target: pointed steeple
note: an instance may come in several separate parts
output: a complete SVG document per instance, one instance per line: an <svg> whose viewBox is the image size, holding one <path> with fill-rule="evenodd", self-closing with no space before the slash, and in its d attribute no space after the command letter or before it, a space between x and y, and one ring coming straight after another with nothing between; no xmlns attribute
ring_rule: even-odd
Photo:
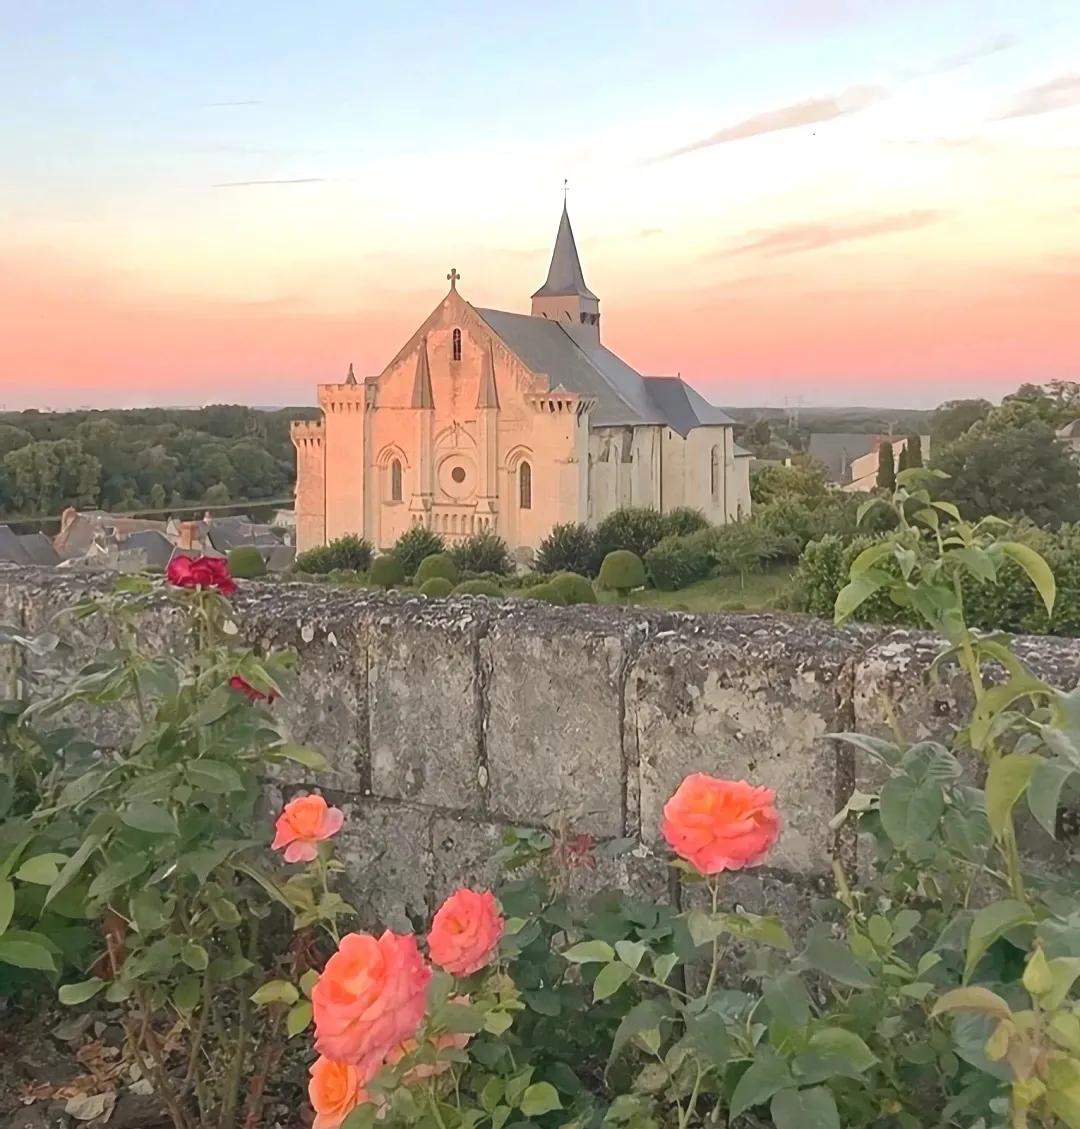
<svg viewBox="0 0 1080 1129"><path fill-rule="evenodd" d="M497 409L500 407L494 372L493 349L490 340L484 355L476 405L478 409Z"/></svg>
<svg viewBox="0 0 1080 1129"><path fill-rule="evenodd" d="M585 282L565 200L546 281L532 297L558 297L575 296L597 300L597 296L590 291Z"/></svg>
<svg viewBox="0 0 1080 1129"><path fill-rule="evenodd" d="M427 348L427 339L425 335L421 341L412 396L411 408L430 409L434 407Z"/></svg>
<svg viewBox="0 0 1080 1129"><path fill-rule="evenodd" d="M345 382L348 385L355 386L357 383L352 362L350 362Z"/></svg>

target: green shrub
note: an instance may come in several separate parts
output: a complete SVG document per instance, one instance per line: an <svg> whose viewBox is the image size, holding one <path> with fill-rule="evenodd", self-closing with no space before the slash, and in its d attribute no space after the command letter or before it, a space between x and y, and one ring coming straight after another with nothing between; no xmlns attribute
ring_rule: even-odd
<svg viewBox="0 0 1080 1129"><path fill-rule="evenodd" d="M535 565L536 571L551 574L566 571L593 578L598 570L599 563L595 533L582 523L565 523L554 526L549 534L541 542L536 554Z"/></svg>
<svg viewBox="0 0 1080 1129"><path fill-rule="evenodd" d="M364 538L354 535L346 535L326 545L317 547L297 555L294 565L296 571L312 574L325 574L335 570L366 571L370 564L373 553L371 544Z"/></svg>
<svg viewBox="0 0 1080 1129"><path fill-rule="evenodd" d="M687 536L708 527L710 523L702 511L692 507L677 507L664 515L664 524L667 536Z"/></svg>
<svg viewBox="0 0 1080 1129"><path fill-rule="evenodd" d="M752 518L745 519L693 535L707 544L713 563L713 571L720 575L738 575L744 585L747 574L759 571L778 554L777 538L764 525Z"/></svg>
<svg viewBox="0 0 1080 1129"><path fill-rule="evenodd" d="M451 587L459 581L459 572L453 560L445 553L435 553L423 559L415 572L415 581L419 586L431 578L441 578L446 580L450 583Z"/></svg>
<svg viewBox="0 0 1080 1129"><path fill-rule="evenodd" d="M643 562L639 556L628 550L614 550L606 555L601 566L598 582L601 588L612 590L625 597L630 592L645 585L647 579Z"/></svg>
<svg viewBox="0 0 1080 1129"><path fill-rule="evenodd" d="M393 553L379 555L373 560L369 573L369 578L372 585L386 589L399 586L404 582L405 572L401 560Z"/></svg>
<svg viewBox="0 0 1080 1129"><path fill-rule="evenodd" d="M547 583L553 579L556 574L536 571L529 571L499 578L486 577L492 579L496 579L507 590L515 589L519 590L534 587L541 584Z"/></svg>
<svg viewBox="0 0 1080 1129"><path fill-rule="evenodd" d="M560 572L548 583L563 599L567 605L589 604L598 602L592 583L586 577L570 572Z"/></svg>
<svg viewBox="0 0 1080 1129"><path fill-rule="evenodd" d="M414 576L424 558L445 552L446 547L443 538L437 533L421 525L413 525L400 536L394 544L392 552L400 560L406 576Z"/></svg>
<svg viewBox="0 0 1080 1129"><path fill-rule="evenodd" d="M554 586L554 582L544 583L522 591L523 598L531 599L548 603L559 606L565 606L567 601L562 592Z"/></svg>
<svg viewBox="0 0 1080 1129"><path fill-rule="evenodd" d="M504 539L492 530L485 530L471 536L451 548L450 556L460 572L485 573L499 575L507 575L513 571L513 565L508 547Z"/></svg>
<svg viewBox="0 0 1080 1129"><path fill-rule="evenodd" d="M664 538L645 555L644 564L655 588L662 591L672 591L684 588L707 577L712 566L712 561L703 539L698 533L688 536L669 536Z"/></svg>
<svg viewBox="0 0 1080 1129"><path fill-rule="evenodd" d="M597 525L595 535L597 558L602 561L610 553L616 550L627 550L642 558L652 548L668 533L665 518L658 511L648 508L626 507L612 512Z"/></svg>
<svg viewBox="0 0 1080 1129"><path fill-rule="evenodd" d="M498 598L506 595L499 585L490 580L478 579L461 581L453 590L453 595L460 595L483 596L493 598Z"/></svg>
<svg viewBox="0 0 1080 1129"><path fill-rule="evenodd" d="M257 547L252 545L235 547L228 554L228 563L231 574L235 577L241 579L249 579L265 576L267 571L265 562Z"/></svg>
<svg viewBox="0 0 1080 1129"><path fill-rule="evenodd" d="M454 586L451 580L443 576L432 576L421 584L419 590L420 595L431 598L445 598L452 593Z"/></svg>

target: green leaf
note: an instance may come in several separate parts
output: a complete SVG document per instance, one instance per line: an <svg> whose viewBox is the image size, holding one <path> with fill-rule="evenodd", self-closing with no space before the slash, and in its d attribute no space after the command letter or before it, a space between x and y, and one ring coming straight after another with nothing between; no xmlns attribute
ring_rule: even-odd
<svg viewBox="0 0 1080 1129"><path fill-rule="evenodd" d="M766 1102L779 1091L792 1086L793 1081L788 1064L768 1047L759 1047L755 1059L739 1080L731 1097L730 1117L734 1118L748 1109Z"/></svg>
<svg viewBox="0 0 1080 1129"><path fill-rule="evenodd" d="M943 994L937 1001L930 1014L936 1016L949 1012L966 1012L991 1016L998 1019L1008 1019L1011 1014L1009 1006L1001 996L983 987L973 986L951 990Z"/></svg>
<svg viewBox="0 0 1080 1129"><path fill-rule="evenodd" d="M312 1004L306 1000L301 1000L292 1006L286 1016L286 1027L287 1033L290 1038L306 1030L312 1020Z"/></svg>
<svg viewBox="0 0 1080 1129"><path fill-rule="evenodd" d="M59 873L59 866L69 860L67 855L53 853L45 853L31 858L22 864L15 874L15 878L26 883L49 886L55 881Z"/></svg>
<svg viewBox="0 0 1080 1129"><path fill-rule="evenodd" d="M893 542L889 540L873 544L862 550L850 565L849 572L849 578L853 580L865 573L883 559L892 555L893 551Z"/></svg>
<svg viewBox="0 0 1080 1129"><path fill-rule="evenodd" d="M1042 556L1029 546L1021 543L1008 541L1001 543L1001 550L1023 568L1043 601L1048 615L1052 615L1056 596L1056 582L1052 571Z"/></svg>
<svg viewBox="0 0 1080 1129"><path fill-rule="evenodd" d="M993 943L1010 930L1034 920L1031 910L1026 904L1015 900L1004 900L985 907L975 914L969 933L964 975L964 980L968 979L983 956Z"/></svg>
<svg viewBox="0 0 1080 1129"><path fill-rule="evenodd" d="M293 744L284 744L273 747L270 751L270 755L278 759L286 759L302 765L313 770L324 771L328 770L330 766L325 757L317 750Z"/></svg>
<svg viewBox="0 0 1080 1129"><path fill-rule="evenodd" d="M96 977L80 983L62 985L59 989L58 996L60 1003L66 1006L74 1006L86 1002L96 996L105 985L105 981Z"/></svg>
<svg viewBox="0 0 1080 1129"><path fill-rule="evenodd" d="M1041 758L1031 778L1026 797L1029 809L1036 820L1051 837L1055 837L1058 810L1062 788L1074 771L1071 766Z"/></svg>
<svg viewBox="0 0 1080 1129"><path fill-rule="evenodd" d="M810 967L822 972L838 982L855 988L872 988L876 982L864 963L858 960L843 942L818 934L811 938L803 958Z"/></svg>
<svg viewBox="0 0 1080 1129"><path fill-rule="evenodd" d="M822 1055L842 1060L848 1066L857 1072L864 1072L877 1063L878 1059L863 1040L854 1032L838 1027L828 1027L816 1031L811 1037L808 1044L810 1049Z"/></svg>
<svg viewBox="0 0 1080 1129"><path fill-rule="evenodd" d="M319 973L312 969L305 973L300 979L299 984L304 996L310 999L312 994L313 989L319 978Z"/></svg>
<svg viewBox="0 0 1080 1129"><path fill-rule="evenodd" d="M665 1003L655 999L647 999L636 1004L626 1013L615 1032L606 1070L610 1070L612 1065L628 1042L635 1037L647 1031L659 1031L661 1023L671 1018L669 1006Z"/></svg>
<svg viewBox="0 0 1080 1129"><path fill-rule="evenodd" d="M139 853L131 853L107 866L95 877L88 890L88 896L93 899L108 895L114 890L126 884L144 872L148 864L146 857Z"/></svg>
<svg viewBox="0 0 1080 1129"><path fill-rule="evenodd" d="M996 580L997 569L993 557L983 549L976 547L965 547L953 551L955 557L960 560L971 574L978 579L992 583Z"/></svg>
<svg viewBox="0 0 1080 1129"><path fill-rule="evenodd" d="M173 994L173 1004L182 1011L193 1011L198 1004L202 988L202 983L200 978L196 976L188 976L181 980Z"/></svg>
<svg viewBox="0 0 1080 1129"><path fill-rule="evenodd" d="M563 1107L557 1091L554 1086L546 1082L539 1082L531 1085L526 1089L520 1103L521 1112L528 1117L536 1117Z"/></svg>
<svg viewBox="0 0 1080 1129"><path fill-rule="evenodd" d="M614 962L605 966L597 976L593 986L594 990L593 998L595 1002L608 998L621 988L633 974L633 970L627 965L620 962Z"/></svg>
<svg viewBox="0 0 1080 1129"><path fill-rule="evenodd" d="M616 957L616 952L609 943L599 940L592 940L579 943L566 950L562 954L563 958L572 963L607 963L613 961Z"/></svg>
<svg viewBox="0 0 1080 1129"><path fill-rule="evenodd" d="M804 1090L785 1089L776 1094L770 1105L770 1115L776 1129L842 1129L835 1100L827 1088L819 1086Z"/></svg>
<svg viewBox="0 0 1080 1129"><path fill-rule="evenodd" d="M22 968L50 972L57 971L53 952L43 943L28 939L23 935L22 939L0 939L0 962Z"/></svg>
<svg viewBox="0 0 1080 1129"><path fill-rule="evenodd" d="M839 592L834 605L834 622L839 625L852 615L861 605L883 587L893 582L887 574L874 568L854 578Z"/></svg>
<svg viewBox="0 0 1080 1129"><path fill-rule="evenodd" d="M138 800L129 804L121 814L121 819L126 826L145 833L161 835L178 835L178 828L174 817L168 810L157 804Z"/></svg>
<svg viewBox="0 0 1080 1129"><path fill-rule="evenodd" d="M995 836L1001 839L1010 823L1012 809L1017 801L1024 793L1036 768L1042 759L1034 755L1010 754L992 761L988 772L985 789L985 799L988 822Z"/></svg>
<svg viewBox="0 0 1080 1129"><path fill-rule="evenodd" d="M47 906L76 878L89 858L102 842L104 837L96 834L89 834L64 866L50 887L43 903Z"/></svg>
<svg viewBox="0 0 1080 1129"><path fill-rule="evenodd" d="M811 1016L811 1009L809 997L801 978L795 973L786 973L774 978L766 980L763 992L763 997L770 1014L770 1030L801 1030L809 1023Z"/></svg>
<svg viewBox="0 0 1080 1129"><path fill-rule="evenodd" d="M244 786L241 776L233 767L220 761L203 758L191 762L187 765L186 774L189 781L196 788L215 794L225 794L243 790Z"/></svg>
<svg viewBox="0 0 1080 1129"><path fill-rule="evenodd" d="M890 778L880 790L879 811L882 826L891 841L898 847L902 848L914 843L923 843L933 834L945 810L945 796L941 785L932 778L916 783L909 776Z"/></svg>
<svg viewBox="0 0 1080 1129"><path fill-rule="evenodd" d="M293 983L282 980L273 980L264 984L253 993L249 999L258 1005L279 1004L293 1005L299 1001L299 992Z"/></svg>
<svg viewBox="0 0 1080 1129"><path fill-rule="evenodd" d="M672 970L679 960L678 955L674 953L667 953L663 954L654 954L652 958L652 965L654 978L665 984Z"/></svg>
<svg viewBox="0 0 1080 1129"><path fill-rule="evenodd" d="M15 897L13 884L9 879L0 880L0 937L5 933L13 918Z"/></svg>
<svg viewBox="0 0 1080 1129"><path fill-rule="evenodd" d="M189 941L183 944L180 954L181 960L195 972L205 971L209 963L209 957L206 949L202 945Z"/></svg>
<svg viewBox="0 0 1080 1129"><path fill-rule="evenodd" d="M646 945L639 941L620 940L615 943L615 949L621 961L632 969L637 969L647 949Z"/></svg>

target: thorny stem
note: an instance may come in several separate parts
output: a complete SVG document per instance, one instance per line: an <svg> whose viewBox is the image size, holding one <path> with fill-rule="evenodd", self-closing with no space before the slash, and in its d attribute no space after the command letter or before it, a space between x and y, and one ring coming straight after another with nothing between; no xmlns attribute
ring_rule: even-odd
<svg viewBox="0 0 1080 1129"><path fill-rule="evenodd" d="M184 1081L185 1089L194 1086L201 1118L205 1119L208 1113L205 1081L200 1066L201 1049L212 1006L211 974L208 970L204 975L202 996L198 1020L192 1036L187 1069Z"/></svg>
<svg viewBox="0 0 1080 1129"><path fill-rule="evenodd" d="M150 1008L144 991L139 991L137 998L142 1021L139 1031L135 1035L129 1028L129 1037L137 1048L145 1048L151 1060L151 1074L155 1089L165 1104L176 1129L191 1129L191 1123L170 1081L161 1047L152 1028Z"/></svg>
<svg viewBox="0 0 1080 1129"><path fill-rule="evenodd" d="M239 1097L240 1083L245 1063L249 1033L250 1012L249 1001L250 993L247 989L240 991L235 1049L228 1071L223 1094L221 1113L217 1129L232 1129ZM250 923L248 959L256 963L259 927L259 918L253 917Z"/></svg>
<svg viewBox="0 0 1080 1129"><path fill-rule="evenodd" d="M685 1115L680 1112L679 1125L679 1129L686 1129L694 1115L700 1087L703 1077L703 1073L699 1065L697 1066L694 1084L685 1111Z"/></svg>
<svg viewBox="0 0 1080 1129"><path fill-rule="evenodd" d="M265 1099L265 1089L268 1080L283 1052L283 1045L278 1037L283 1010L275 1009L267 1039L263 1049L259 1065L249 1084L249 1094L244 1129L258 1129L262 1122Z"/></svg>
<svg viewBox="0 0 1080 1129"><path fill-rule="evenodd" d="M718 971L719 959L719 936L714 936L712 944L712 955L710 972L705 991L706 1002L710 997L714 987ZM709 878L709 886L711 894L711 911L714 918L717 912L720 880L716 875Z"/></svg>

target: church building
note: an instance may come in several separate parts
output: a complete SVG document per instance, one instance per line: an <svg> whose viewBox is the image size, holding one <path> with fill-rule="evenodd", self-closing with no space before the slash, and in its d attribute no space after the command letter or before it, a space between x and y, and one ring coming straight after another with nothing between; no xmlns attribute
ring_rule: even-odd
<svg viewBox="0 0 1080 1129"><path fill-rule="evenodd" d="M602 344L600 301L586 284L565 204L547 278L533 295L529 315L474 307L459 292L457 271L450 271L448 293L380 374L357 381L351 366L344 382L318 386L321 420L293 422L292 438L297 454L296 518L298 550L309 549L348 534L360 534L385 549L413 524L428 526L452 543L488 528L499 533L513 550L535 548L557 523L596 522L620 506L644 506L665 512L684 506L699 508L713 523L726 523L750 512L749 455L733 442L733 420L677 376L643 376Z"/></svg>

